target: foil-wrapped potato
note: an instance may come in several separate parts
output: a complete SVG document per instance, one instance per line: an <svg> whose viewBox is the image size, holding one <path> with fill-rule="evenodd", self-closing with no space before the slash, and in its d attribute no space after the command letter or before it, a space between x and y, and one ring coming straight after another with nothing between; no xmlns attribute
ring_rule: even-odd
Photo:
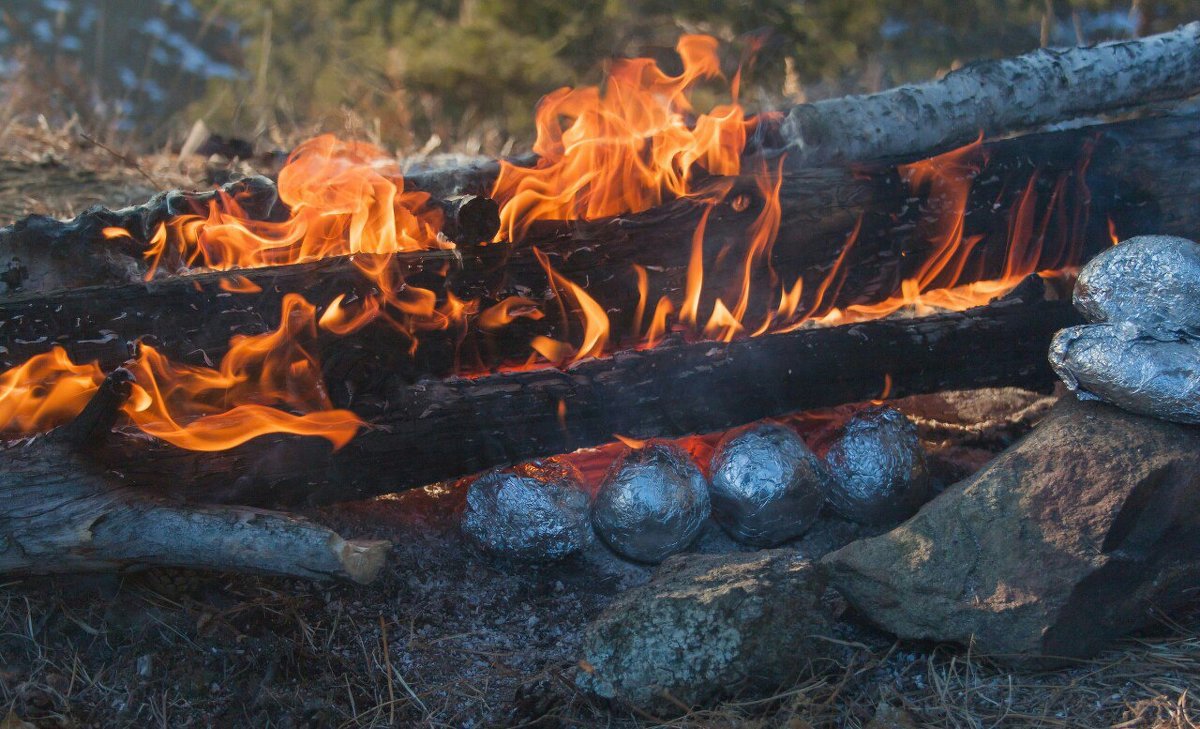
<svg viewBox="0 0 1200 729"><path fill-rule="evenodd" d="M642 448L630 451L608 471L592 505L591 517L596 534L618 554L638 562L655 563L683 550L693 542L710 514L711 506L707 483L700 470L687 453L675 445L664 442L651 442Z"/></svg>
<svg viewBox="0 0 1200 729"><path fill-rule="evenodd" d="M1073 302L1076 308L1092 323L1134 322L1147 335L1174 340L1176 332L1200 336L1200 244L1179 237L1151 235L1131 238L1103 252L1083 267L1075 286Z"/></svg>
<svg viewBox="0 0 1200 729"><path fill-rule="evenodd" d="M560 560L584 548L593 539L589 521L589 498L582 486L582 476L574 466L558 459L544 459L486 472L468 486L466 507L461 518L461 528L470 540L486 553L496 557L525 562L550 562Z"/></svg>
<svg viewBox="0 0 1200 729"><path fill-rule="evenodd" d="M792 429L776 424L757 424L725 434L715 450L710 471L713 518L737 541L760 547L774 546L802 535L815 521L825 501L826 482L829 477L823 463Z"/></svg>
<svg viewBox="0 0 1200 729"><path fill-rule="evenodd" d="M915 426L900 411L887 407L872 407L856 414L848 422L825 456L830 476L826 496L833 509L849 520L869 525L888 525L898 523L910 516L932 496L932 486L923 451Z"/></svg>
<svg viewBox="0 0 1200 729"><path fill-rule="evenodd" d="M1058 332L1052 341L1049 358L1054 370L1070 389L1104 400L1132 412L1181 423L1200 424L1200 340L1183 334L1173 341L1162 341L1149 335L1132 323L1125 322L1118 324L1098 324L1073 327Z"/></svg>

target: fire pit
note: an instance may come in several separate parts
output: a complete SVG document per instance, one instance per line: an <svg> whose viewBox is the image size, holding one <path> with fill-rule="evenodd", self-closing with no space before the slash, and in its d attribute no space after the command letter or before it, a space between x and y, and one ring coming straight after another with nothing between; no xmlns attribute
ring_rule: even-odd
<svg viewBox="0 0 1200 729"><path fill-rule="evenodd" d="M384 568L398 529L386 514L421 522L399 552L419 564L425 540L501 573L555 575L551 588L596 608L621 587L633 588L586 630L575 620L570 644L585 646L570 685L657 715L794 679L796 645L815 662L844 663L856 637L838 638L846 600L870 622L904 638L980 642L1023 658L1090 654L1156 597L1172 604L1194 576L1192 561L1171 562L1144 509L1169 491L1178 509L1192 505L1191 490L1174 484L1192 461L1163 457L1161 469L1112 486L1111 510L1053 539L1126 562L1067 569L1047 547L1045 572L1103 604L1120 602L1089 581L1116 572L1136 597L1103 614L1106 628L1073 653L1082 607L1035 580L1027 593L1001 573L944 574L984 604L1045 606L1045 636L1006 641L947 605L896 608L878 588L933 594L920 565L952 564L946 544L988 544L983 517L963 517L973 533L946 531L936 515L1009 503L1006 518L1028 505L993 489L1013 472L1055 513L1072 507L1057 481L1031 465L1041 436L1046 453L1064 453L1080 419L1079 433L1143 434L1154 451L1182 451L1192 434L1102 410L1054 410L1047 427L979 470L1046 414L1066 353L1051 365L1046 353L1092 310L1070 299L1079 269L1129 236L1200 233L1196 183L1171 172L1200 156L1200 116L1193 110L1129 115L1129 106L1186 97L1200 90L1200 26L1152 38L969 67L930 84L759 115L746 114L731 83L728 103L694 109L692 87L721 77L715 38L682 37L678 75L642 58L615 63L604 88L561 89L539 105L537 155L406 176L383 149L323 134L298 146L275 178L251 176L205 192L170 192L128 209L93 208L67 222L33 215L0 230L4 292L0 300L0 424L8 467L0 480L0 571L16 574L140 569L160 565L372 582ZM719 626L729 651L710 650L695 626ZM646 625L677 627L682 645L658 644ZM679 654L679 664L657 679L658 657ZM1055 124L1120 110L1121 116L1085 124ZM1171 585L1155 592L1140 581L1153 572ZM1100 388L1094 394L1152 416ZM730 553L784 545L748 558ZM1049 534L1062 524L1028 519ZM592 596L589 579L611 583Z"/></svg>

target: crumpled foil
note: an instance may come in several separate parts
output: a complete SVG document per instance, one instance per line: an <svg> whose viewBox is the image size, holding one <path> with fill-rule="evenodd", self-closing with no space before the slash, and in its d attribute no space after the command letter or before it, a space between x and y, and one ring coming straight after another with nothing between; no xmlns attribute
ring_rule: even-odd
<svg viewBox="0 0 1200 729"><path fill-rule="evenodd" d="M462 515L461 528L468 538L483 551L493 556L525 562L548 562L560 560L580 550L590 543L592 534L588 521L589 499L582 486L582 476L572 464L556 459L543 459L487 472L472 482L468 488L466 507Z"/></svg>
<svg viewBox="0 0 1200 729"><path fill-rule="evenodd" d="M915 425L897 410L886 407L872 407L858 413L847 422L840 435L825 455L830 475L826 496L833 508L845 518L864 524L879 525L893 524L909 517L932 496L932 485Z"/></svg>
<svg viewBox="0 0 1200 729"><path fill-rule="evenodd" d="M1200 245L1184 238L1153 235L1131 238L1107 250L1090 261L1081 271L1074 290L1074 305L1090 322L1133 322L1147 334L1162 339L1174 339L1176 333L1200 334Z"/></svg>
<svg viewBox="0 0 1200 729"><path fill-rule="evenodd" d="M657 563L689 546L699 533L711 510L708 486L702 473L686 452L671 443L652 442L639 449L630 451L610 468L592 505L592 523L600 538L622 556L640 562Z"/></svg>
<svg viewBox="0 0 1200 729"><path fill-rule="evenodd" d="M1200 424L1200 340L1183 334L1172 341L1163 341L1147 333L1132 323L1124 322L1117 324L1097 324L1072 327L1058 332L1052 341L1049 356L1052 367L1070 389L1105 400L1129 411L1181 423Z"/></svg>
<svg viewBox="0 0 1200 729"><path fill-rule="evenodd" d="M829 476L821 459L815 455L792 429L776 424L757 424L725 434L717 447L712 461L710 485L714 518L735 540L758 547L771 547L800 536L814 523L825 501L824 493Z"/></svg>

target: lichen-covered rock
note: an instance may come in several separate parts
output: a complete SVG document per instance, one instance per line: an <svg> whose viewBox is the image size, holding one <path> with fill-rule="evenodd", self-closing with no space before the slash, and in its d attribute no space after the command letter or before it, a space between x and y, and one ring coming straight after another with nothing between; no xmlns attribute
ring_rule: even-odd
<svg viewBox="0 0 1200 729"><path fill-rule="evenodd" d="M620 555L639 562L656 563L688 547L697 537L711 510L708 485L703 474L688 454L676 445L666 442L651 442L642 448L629 451L607 473L592 505L592 523L601 539Z"/></svg>
<svg viewBox="0 0 1200 729"><path fill-rule="evenodd" d="M711 463L711 491L714 518L735 540L761 547L775 546L803 534L815 522L825 501L823 482L829 478L823 463L792 429L768 422L733 431L725 435L717 447Z"/></svg>
<svg viewBox="0 0 1200 729"><path fill-rule="evenodd" d="M902 413L890 407L872 407L856 414L847 422L838 438L828 450L826 457L830 478L825 481L827 499L834 510L846 518L863 524L888 525L896 523L910 516L932 496L932 487L923 450L914 424Z"/></svg>
<svg viewBox="0 0 1200 729"><path fill-rule="evenodd" d="M1117 324L1099 324L1071 327L1057 332L1051 344L1049 358L1056 373L1071 390L1102 399L1132 412L1182 423L1200 424L1200 339L1185 335L1170 341L1146 334L1134 324L1126 322Z"/></svg>
<svg viewBox="0 0 1200 729"><path fill-rule="evenodd" d="M821 601L824 586L812 564L787 548L746 554L677 556L665 562L648 584L620 595L585 631L577 685L595 695L624 702L650 710L680 710L666 695L691 706L704 705L735 694L744 697L778 688L825 660L841 658L844 650L837 644L820 638L834 635L832 621Z"/></svg>
<svg viewBox="0 0 1200 729"><path fill-rule="evenodd" d="M1173 339L1177 332L1200 336L1200 245L1184 238L1158 235L1133 237L1093 258L1081 271L1075 286L1073 303L1090 322L1133 323L1146 334Z"/></svg>
<svg viewBox="0 0 1200 729"><path fill-rule="evenodd" d="M530 562L548 562L560 560L580 550L590 543L592 534L588 519L589 499L582 486L582 477L574 466L564 461L552 458L524 463L487 472L469 484L461 524L463 532L483 551L495 557Z"/></svg>
<svg viewBox="0 0 1200 729"><path fill-rule="evenodd" d="M911 519L885 535L851 543L819 563L831 582L864 617L902 638L972 643L977 651L1013 662L1045 665L1094 654L1110 639L1152 622L1151 606L1169 610L1200 588L1200 429L1135 415L1105 404L1064 398L1037 429L973 477L947 489Z"/></svg>

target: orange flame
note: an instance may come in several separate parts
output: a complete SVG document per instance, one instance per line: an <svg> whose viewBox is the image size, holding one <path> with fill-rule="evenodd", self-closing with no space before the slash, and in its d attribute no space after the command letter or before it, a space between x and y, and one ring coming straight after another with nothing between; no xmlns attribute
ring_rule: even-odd
<svg viewBox="0 0 1200 729"><path fill-rule="evenodd" d="M219 286L222 290L230 293L247 294L259 293L263 288L244 276L236 275L222 278L219 282Z"/></svg>
<svg viewBox="0 0 1200 729"><path fill-rule="evenodd" d="M404 190L399 170L385 152L364 142L342 141L329 134L310 139L295 149L279 175L278 196L290 209L289 217L281 222L254 220L235 197L220 191L205 215L180 215L158 228L146 255L151 262L151 275L167 259L177 266L221 270L290 264L355 253L386 254L442 247L437 238L444 217L438 208L428 205L429 194Z"/></svg>
<svg viewBox="0 0 1200 729"><path fill-rule="evenodd" d="M881 405L888 399L891 393L893 384L891 373L885 373L883 388L879 398L871 400L871 403L875 405Z"/></svg>
<svg viewBox="0 0 1200 729"><path fill-rule="evenodd" d="M405 285L390 263L393 253L454 247L439 234L444 216L424 192L406 190L397 164L381 150L364 142L342 141L329 134L308 140L295 149L279 175L278 194L290 213L282 222L258 220L247 213L240 199L220 190L204 215L188 214L177 216L157 227L145 254L149 263L146 279L153 278L162 266L175 270L224 270L294 264L335 256L354 255L357 267L378 286L378 301L367 302L353 315L342 310L341 300L331 303L332 312L322 317L322 327L344 335L380 317L389 306L396 310L385 321L411 337L417 330L442 329L472 312L473 303L448 301L439 307L434 292ZM252 292L257 287L246 279L222 281L223 290L238 293ZM129 236L121 227L104 229L105 238Z"/></svg>
<svg viewBox="0 0 1200 729"><path fill-rule="evenodd" d="M209 451L229 449L268 432L323 437L339 448L349 442L363 422L350 411L333 409L325 391L319 365L303 345L316 336L315 309L296 293L284 297L280 328L262 335L235 337L218 369L173 363L150 346L140 345L138 357L127 365L135 378L134 393L122 409L134 425L146 433L185 449ZM61 425L78 415L105 378L97 363L75 365L61 348L56 348L0 375L0 431L8 433L40 432Z"/></svg>
<svg viewBox="0 0 1200 729"><path fill-rule="evenodd" d="M494 331L500 329L509 324L517 318L522 317L534 320L541 320L545 315L538 307L537 302L524 297L511 296L505 299L480 313L476 323L479 328L486 331Z"/></svg>
<svg viewBox="0 0 1200 729"><path fill-rule="evenodd" d="M579 308L582 321L584 325L584 333L581 345L575 348L566 343L539 336L532 345L537 352L550 361L558 363L567 360L575 362L586 357L597 357L603 354L609 335L609 320L606 312L584 289L560 274L552 268L546 255L535 247L533 252L547 274L552 286L563 289Z"/></svg>
<svg viewBox="0 0 1200 729"><path fill-rule="evenodd" d="M43 431L69 422L81 411L105 377L99 368L92 365L75 365L61 347L55 346L51 351L38 355L0 375L0 431L12 433L31 433Z"/></svg>
<svg viewBox="0 0 1200 729"><path fill-rule="evenodd" d="M666 75L651 58L616 60L604 87L561 88L544 97L536 110L536 141L532 149L540 158L532 169L503 162L491 196L502 202L500 239L519 240L535 219L567 220L592 219L649 209L672 197L693 194L698 170L714 175L737 175L747 133L746 117L736 98L736 87L731 86L732 103L717 106L687 123L693 109L688 93L696 82L721 76L716 38L685 34L675 46L684 66L680 76Z"/></svg>

